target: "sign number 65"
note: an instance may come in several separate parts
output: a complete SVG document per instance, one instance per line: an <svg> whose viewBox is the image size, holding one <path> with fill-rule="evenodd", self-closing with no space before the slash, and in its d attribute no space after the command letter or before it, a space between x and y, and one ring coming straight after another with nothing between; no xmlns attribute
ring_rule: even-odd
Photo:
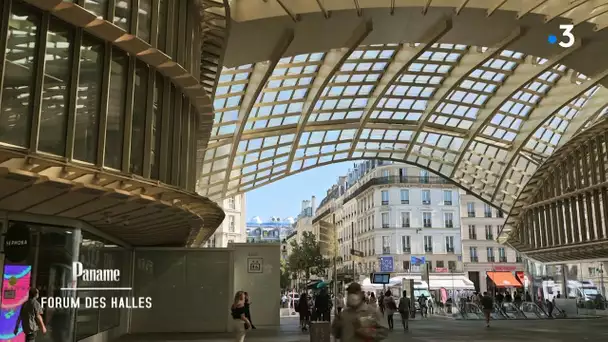
<svg viewBox="0 0 608 342"><path fill-rule="evenodd" d="M560 25L559 27L563 32L562 36L567 38L567 41L560 41L558 45L564 48L568 48L574 45L575 41L575 38L572 32L574 25L568 24L563 24L565 25Z"/></svg>

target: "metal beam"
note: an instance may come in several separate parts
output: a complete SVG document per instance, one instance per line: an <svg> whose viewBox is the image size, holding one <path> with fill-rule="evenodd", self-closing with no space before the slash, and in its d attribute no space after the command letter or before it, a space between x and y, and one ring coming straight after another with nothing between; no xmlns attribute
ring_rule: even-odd
<svg viewBox="0 0 608 342"><path fill-rule="evenodd" d="M330 12L325 9L321 1L323 0L314 0L316 1L319 8L323 14L326 19L328 19L330 16Z"/></svg>
<svg viewBox="0 0 608 342"><path fill-rule="evenodd" d="M567 142L585 126L589 122L592 120L608 105L606 99L608 99L608 89L602 86L598 90L586 104L580 112L579 111L569 124L564 133L561 137L558 146L562 145Z"/></svg>
<svg viewBox="0 0 608 342"><path fill-rule="evenodd" d="M419 41L424 42L414 49L404 44L401 49L395 54L394 58L382 76L367 103L364 113L361 118L359 126L353 140L348 156L349 160L353 156L362 133L371 115L387 92L391 87L408 68L416 60L430 47L445 35L452 28L452 24L451 20L443 20L433 26L423 35Z"/></svg>
<svg viewBox="0 0 608 342"><path fill-rule="evenodd" d="M454 177L459 168L461 161L472 143L503 105L516 95L525 86L539 77L559 63L565 58L580 48L581 44L579 39L574 46L557 54L544 64L543 64L539 70L534 70L539 67L530 63L525 63L517 68L523 69L508 78L505 82L490 99L484 108L477 113L477 117L470 129L470 135L466 138L461 151L459 153L455 164L456 166L452 172L451 177Z"/></svg>
<svg viewBox="0 0 608 342"><path fill-rule="evenodd" d="M259 95L262 91L276 66L294 38L294 32L291 30L285 32L276 45L272 55L272 60L256 64L250 78L246 93L243 99L239 110L237 126L232 142L230 154L228 156L228 162L226 166L226 180L230 177L235 156L243 132L251 111ZM228 189L229 181L224 181L222 194L225 195Z"/></svg>
<svg viewBox="0 0 608 342"><path fill-rule="evenodd" d="M279 5L292 20L294 22L298 22L299 20L299 15L294 13L284 4L283 0L276 0Z"/></svg>
<svg viewBox="0 0 608 342"><path fill-rule="evenodd" d="M446 100L453 90L459 86L466 78L478 68L485 64L489 60L499 55L505 47L518 39L525 32L518 26L514 31L504 38L493 48L488 49L484 53L476 54L464 55L459 64L455 67L444 81L442 85L437 91L433 99L429 101L426 111L419 120L419 124L412 137L405 155L406 160L411 153L416 142L425 125L442 102Z"/></svg>
<svg viewBox="0 0 608 342"><path fill-rule="evenodd" d="M522 149L538 129L558 112L562 108L582 95L591 88L594 87L608 76L608 70L605 70L590 80L580 85L575 83L559 86L553 88L551 98L563 98L554 94L558 92L566 97L564 101L553 105L548 108L543 108L543 113L547 113L547 115L538 115L534 116L534 110L529 116L528 120L524 122L521 128L517 139L513 142L513 146L507 158L509 161L503 171L491 198L492 203L501 188L502 184L505 180L507 174L509 174L513 164Z"/></svg>
<svg viewBox="0 0 608 342"><path fill-rule="evenodd" d="M304 103L302 111L302 115L299 120L291 151L287 163L286 173L290 173L295 155L299 142L309 118L315 105L319 99L322 93L329 83L333 75L338 71L349 56L361 43L373 29L372 21L367 21L360 24L346 43L347 48L331 51L325 57L323 64L319 69Z"/></svg>

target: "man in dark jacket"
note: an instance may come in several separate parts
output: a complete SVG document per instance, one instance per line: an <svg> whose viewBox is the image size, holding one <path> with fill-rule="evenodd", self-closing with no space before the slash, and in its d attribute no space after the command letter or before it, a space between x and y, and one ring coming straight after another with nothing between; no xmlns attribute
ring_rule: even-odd
<svg viewBox="0 0 608 342"><path fill-rule="evenodd" d="M487 327L490 327L490 319L494 306L494 302L492 298L489 294L488 292L484 292L484 295L481 300L481 303L483 310Z"/></svg>
<svg viewBox="0 0 608 342"><path fill-rule="evenodd" d="M320 294L316 296L315 301L315 305L316 317L318 320L330 322L330 310L331 312L330 304L331 300L325 288L323 288Z"/></svg>

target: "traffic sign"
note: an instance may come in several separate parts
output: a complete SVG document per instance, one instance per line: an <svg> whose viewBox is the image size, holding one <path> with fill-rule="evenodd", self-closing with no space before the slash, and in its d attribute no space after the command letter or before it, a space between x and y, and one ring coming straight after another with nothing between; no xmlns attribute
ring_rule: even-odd
<svg viewBox="0 0 608 342"><path fill-rule="evenodd" d="M364 252L353 249L351 249L350 252L350 254L356 256L360 257L364 257Z"/></svg>
<svg viewBox="0 0 608 342"><path fill-rule="evenodd" d="M418 266L423 265L426 263L425 256L421 256L419 257L415 256L411 256L411 260L410 261L411 265L415 265Z"/></svg>
<svg viewBox="0 0 608 342"><path fill-rule="evenodd" d="M394 260L392 256L383 256L385 257L380 257L380 271L383 272L394 272Z"/></svg>

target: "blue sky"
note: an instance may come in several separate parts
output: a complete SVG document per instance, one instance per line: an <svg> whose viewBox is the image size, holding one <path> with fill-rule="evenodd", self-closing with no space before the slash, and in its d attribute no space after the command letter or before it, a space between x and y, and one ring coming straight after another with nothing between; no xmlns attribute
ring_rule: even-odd
<svg viewBox="0 0 608 342"><path fill-rule="evenodd" d="M255 216L260 216L263 220L267 220L272 216L277 216L284 218L291 216L295 217L300 213L302 200L309 200L313 195L317 197L317 206L325 196L327 189L336 183L338 177L346 174L349 168L352 168L353 161L348 161L315 168L280 180L251 191L246 194L246 217L247 221Z"/></svg>

